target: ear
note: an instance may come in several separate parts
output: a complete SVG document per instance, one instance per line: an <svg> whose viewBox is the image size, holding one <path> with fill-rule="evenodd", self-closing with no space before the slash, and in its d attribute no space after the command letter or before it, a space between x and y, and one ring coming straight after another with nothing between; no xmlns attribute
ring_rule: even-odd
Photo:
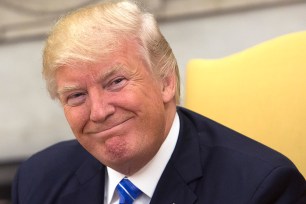
<svg viewBox="0 0 306 204"><path fill-rule="evenodd" d="M175 100L176 84L176 78L174 74L170 74L162 80L162 92L163 102L166 103L170 102L171 100Z"/></svg>

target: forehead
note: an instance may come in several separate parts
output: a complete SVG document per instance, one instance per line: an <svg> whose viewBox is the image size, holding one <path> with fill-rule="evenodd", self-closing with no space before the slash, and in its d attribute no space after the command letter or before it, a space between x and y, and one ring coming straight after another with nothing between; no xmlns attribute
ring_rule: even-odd
<svg viewBox="0 0 306 204"><path fill-rule="evenodd" d="M131 67L120 64L113 64L113 66L105 67L97 64L92 66L86 66L81 68L69 67L63 67L57 71L56 76L57 94L59 97L64 94L76 90L81 89L85 89L85 88L94 84L103 84L112 79L115 75L126 76L132 76L134 71L129 68Z"/></svg>
<svg viewBox="0 0 306 204"><path fill-rule="evenodd" d="M118 72L123 72L129 74L135 73L141 69L150 70L147 63L145 62L144 57L138 51L135 46L130 46L127 43L126 45L109 54L105 55L98 59L94 61L85 62L81 60L80 61L76 60L72 63L70 63L59 68L56 72L56 82L60 78L63 80L68 80L74 78L74 76L82 77L86 77L90 76L94 79L95 78L101 79Z"/></svg>
<svg viewBox="0 0 306 204"><path fill-rule="evenodd" d="M102 82L107 79L108 76L112 76L112 74L118 73L125 74L129 74L130 76L139 74L144 71L148 74L153 73L147 62L146 58L144 53L141 53L141 49L138 43L132 40L123 42L117 49L110 53L106 54L105 53L100 57L92 61L81 60L75 59L71 60L70 63L58 69L55 74L55 81L57 93L64 87L71 87L79 86L82 84L84 85L90 81L90 83ZM152 77L155 78L155 74L152 75Z"/></svg>
<svg viewBox="0 0 306 204"><path fill-rule="evenodd" d="M74 47L72 53L63 58L60 68L63 67L67 67L81 69L93 66L97 64L104 67L111 67L117 63L123 63L128 64L143 58L143 53L141 53L138 43L134 40L125 40L121 39L119 43L115 43L109 48L105 45L106 46L100 45L94 46L91 48L89 48L89 51L84 53L82 47Z"/></svg>
<svg viewBox="0 0 306 204"><path fill-rule="evenodd" d="M90 79L92 81L100 81L105 79L117 73L127 74L131 74L137 70L142 68L136 64L138 62L133 59L120 58L116 58L113 60L108 60L96 63L81 63L74 66L64 66L57 70L56 75L56 81L58 85L66 82L80 80L80 82Z"/></svg>

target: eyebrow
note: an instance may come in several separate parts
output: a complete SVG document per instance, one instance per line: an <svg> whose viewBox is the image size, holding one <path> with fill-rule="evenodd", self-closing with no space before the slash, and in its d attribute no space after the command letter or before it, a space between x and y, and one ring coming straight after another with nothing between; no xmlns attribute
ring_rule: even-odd
<svg viewBox="0 0 306 204"><path fill-rule="evenodd" d="M130 70L126 69L124 65L122 64L115 64L117 65L113 66L104 72L101 73L98 78L100 80L104 80L108 78L114 74L122 70L125 73L130 73Z"/></svg>
<svg viewBox="0 0 306 204"><path fill-rule="evenodd" d="M126 67L124 64L116 64L105 71L99 74L97 78L96 77L96 81L101 81L99 82L107 81L107 79L118 73L121 73L127 76L131 76L134 72Z"/></svg>
<svg viewBox="0 0 306 204"><path fill-rule="evenodd" d="M60 96L67 92L75 90L80 89L80 87L76 85L69 85L71 86L66 86L57 91L58 96Z"/></svg>
<svg viewBox="0 0 306 204"><path fill-rule="evenodd" d="M123 72L128 74L132 74L132 71L128 69L122 64L116 64L105 71L99 74L95 81L103 81L110 77L116 73L122 70ZM65 86L58 90L57 92L58 96L60 96L68 92L73 91L81 88L77 85L68 85L70 86Z"/></svg>

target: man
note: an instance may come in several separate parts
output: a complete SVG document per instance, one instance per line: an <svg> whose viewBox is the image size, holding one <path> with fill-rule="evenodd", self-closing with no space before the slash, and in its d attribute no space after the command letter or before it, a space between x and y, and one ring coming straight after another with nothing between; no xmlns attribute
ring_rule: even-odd
<svg viewBox="0 0 306 204"><path fill-rule="evenodd" d="M33 156L22 164L16 176L13 191L13 204L69 204L134 203L219 204L231 203L236 204L305 203L305 180L292 163L280 154L198 114L176 106L179 96L179 80L177 63L170 47L160 32L152 15L141 11L135 4L127 1L105 3L81 9L66 16L57 23L47 40L44 52L44 68L43 72L51 97L59 100L63 107L66 118L77 140L59 143Z"/></svg>

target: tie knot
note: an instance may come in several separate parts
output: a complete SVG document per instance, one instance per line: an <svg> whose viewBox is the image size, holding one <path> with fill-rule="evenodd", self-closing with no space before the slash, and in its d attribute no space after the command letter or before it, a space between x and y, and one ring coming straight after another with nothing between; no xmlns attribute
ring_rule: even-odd
<svg viewBox="0 0 306 204"><path fill-rule="evenodd" d="M126 178L123 178L119 183L116 188L120 198L120 200L119 204L132 204L135 199L142 193L141 190L136 187L131 181Z"/></svg>

